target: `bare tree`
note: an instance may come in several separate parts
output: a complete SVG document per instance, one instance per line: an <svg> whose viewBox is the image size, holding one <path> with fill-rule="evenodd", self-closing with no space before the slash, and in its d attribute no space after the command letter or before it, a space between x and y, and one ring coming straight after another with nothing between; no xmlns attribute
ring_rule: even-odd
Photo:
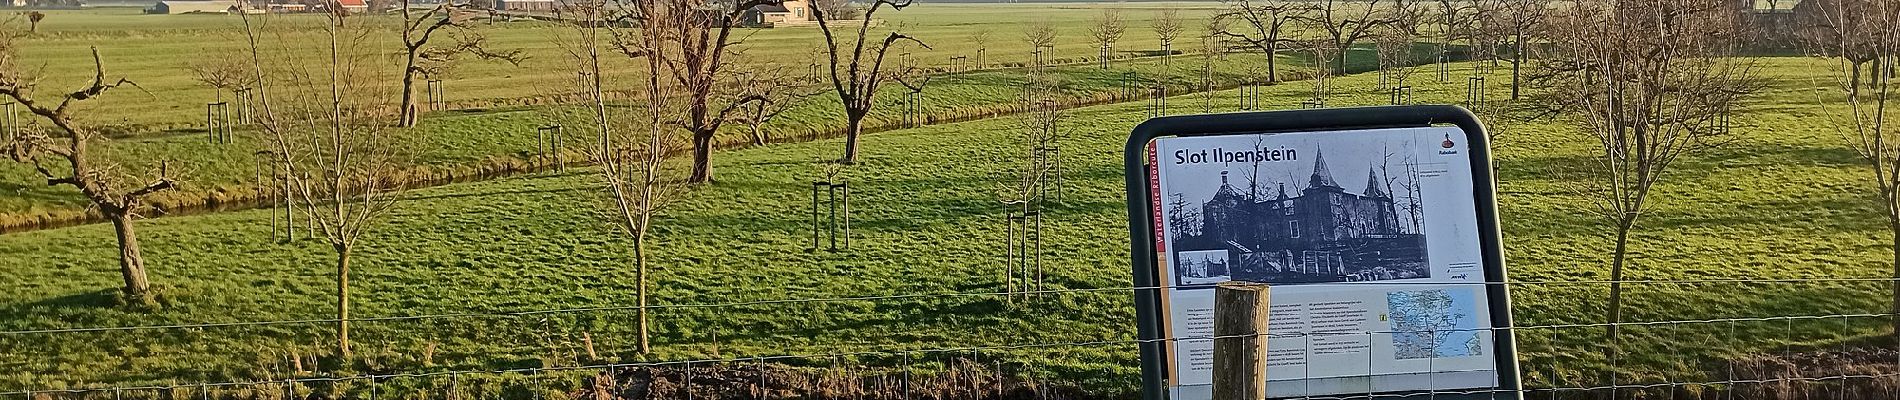
<svg viewBox="0 0 1900 400"><path fill-rule="evenodd" d="M1053 24L1045 19L1032 22L1026 26L1023 35L1023 41L1031 47L1033 67L1040 68L1044 66L1048 55L1043 52L1045 48L1053 48L1059 35Z"/></svg>
<svg viewBox="0 0 1900 400"><path fill-rule="evenodd" d="M414 92L416 77L434 75L460 55L472 55L481 59L500 60L517 65L526 57L518 50L494 51L486 44L486 37L467 23L477 16L474 2L444 1L419 13L412 8L410 0L402 0L400 5L403 22L401 35L405 57L401 81L402 88L397 126L410 127L417 124L419 113ZM452 42L445 46L432 46L431 41L439 34L447 34Z"/></svg>
<svg viewBox="0 0 1900 400"><path fill-rule="evenodd" d="M1510 60L1512 69L1511 88L1511 100L1520 98L1524 79L1523 74L1524 65L1528 60L1531 41L1540 39L1541 28L1550 12L1547 2L1540 0L1504 0L1504 12L1500 15L1498 24L1511 38L1511 53Z"/></svg>
<svg viewBox="0 0 1900 400"><path fill-rule="evenodd" d="M692 37L680 36L681 28L666 25L689 20L674 14L699 12L678 2L646 1L636 3L633 11L644 17L646 25L631 36L608 33L595 24L575 24L578 40L567 50L577 67L594 78L587 81L583 91L587 93L593 124L599 139L588 155L599 167L600 177L607 192L612 223L632 241L636 282L638 349L643 354L650 351L649 293L650 253L646 243L657 214L688 188L683 172L666 162L669 152L680 147L680 127L688 106L680 104L690 98L679 95L681 81L670 76L678 70L668 65L683 55L676 41ZM611 40L620 52L636 54L642 62L644 103L629 115L617 115L616 108L608 106L602 88L602 42ZM605 15L612 12L602 2L575 7L584 16Z"/></svg>
<svg viewBox="0 0 1900 400"><path fill-rule="evenodd" d="M1324 34L1332 42L1323 47L1335 50L1332 54L1336 58L1316 58L1318 64L1335 64L1333 74L1346 74L1347 61L1345 56L1354 43L1371 35L1374 28L1390 23L1380 12L1380 0L1368 0L1361 2L1349 2L1345 0L1315 0L1312 11L1296 15L1296 20L1301 21L1308 27Z"/></svg>
<svg viewBox="0 0 1900 400"><path fill-rule="evenodd" d="M1488 75L1492 67L1496 66L1501 45L1510 35L1505 24L1510 0L1471 0L1472 13L1468 36L1474 73Z"/></svg>
<svg viewBox="0 0 1900 400"><path fill-rule="evenodd" d="M1214 89L1218 86L1214 79L1214 62L1229 49L1222 33L1229 30L1224 19L1220 18L1209 18L1201 36L1200 58L1202 62L1201 85L1200 91L1204 102L1204 113L1212 112L1214 99L1216 94Z"/></svg>
<svg viewBox="0 0 1900 400"><path fill-rule="evenodd" d="M338 354L347 359L351 353L350 327L352 255L399 201L401 171L409 156L397 135L381 135L388 127L387 93L376 88L390 77L378 73L378 51L371 46L374 30L369 25L338 9L324 15L322 52L294 51L290 49L307 49L308 43L279 43L276 49L265 49L250 16L243 16L258 98L259 125L287 182L288 195L334 252L336 276Z"/></svg>
<svg viewBox="0 0 1900 400"><path fill-rule="evenodd" d="M1900 313L1900 131L1893 124L1900 116L1900 108L1892 105L1900 85L1892 74L1878 73L1880 63L1886 63L1889 72L1900 59L1900 29L1900 4L1890 0L1823 0L1810 13L1813 20L1801 35L1821 53L1831 58L1838 64L1830 71L1844 97L1840 103L1818 98L1832 125L1867 162L1884 211L1889 231L1895 281L1891 308ZM1861 78L1862 63L1875 63L1874 74ZM1895 333L1900 335L1900 321L1894 321Z"/></svg>
<svg viewBox="0 0 1900 400"><path fill-rule="evenodd" d="M1342 49L1334 47L1336 43L1328 36L1314 36L1302 41L1303 49L1314 56L1316 62L1311 65L1312 81L1314 86L1312 100L1323 103L1330 93L1331 78L1338 74L1333 63L1324 60L1330 60L1343 53Z"/></svg>
<svg viewBox="0 0 1900 400"><path fill-rule="evenodd" d="M1817 48L1820 53L1839 58L1846 63L1848 82L1843 86L1852 95L1856 95L1863 89L1878 81L1883 62L1880 52L1882 36L1875 34L1842 35L1838 31L1844 29L1858 29L1857 25L1867 24L1869 19L1876 20L1882 17L1875 15L1852 15L1856 13L1869 13L1888 6L1876 3L1880 0L1817 0L1813 8L1819 12L1797 13L1797 36L1809 45ZM1891 76L1891 64L1887 70Z"/></svg>
<svg viewBox="0 0 1900 400"><path fill-rule="evenodd" d="M748 126L754 145L765 145L769 140L763 128L771 121L788 110L806 97L799 87L782 68L774 66L762 66L754 70L741 72L733 84L742 87L741 95L759 99L748 104L737 116L737 121Z"/></svg>
<svg viewBox="0 0 1900 400"><path fill-rule="evenodd" d="M822 9L835 20L854 20L861 17L859 10L848 0L816 0L814 7Z"/></svg>
<svg viewBox="0 0 1900 400"><path fill-rule="evenodd" d="M27 11L25 14L29 22L29 33L37 33L37 27L40 22L42 22L46 15L42 12L38 11Z"/></svg>
<svg viewBox="0 0 1900 400"><path fill-rule="evenodd" d="M989 30L978 29L972 32L968 39L969 43L976 49L975 61L974 64L979 70L984 68L984 63L982 57L989 41Z"/></svg>
<svg viewBox="0 0 1900 400"><path fill-rule="evenodd" d="M1312 9L1307 3L1272 0L1239 0L1227 3L1228 9L1214 18L1229 21L1237 20L1243 23L1239 27L1222 31L1222 35L1244 41L1264 54L1267 62L1266 78L1268 83L1277 83L1277 57L1280 50L1295 46L1298 42L1286 32L1296 17Z"/></svg>
<svg viewBox="0 0 1900 400"><path fill-rule="evenodd" d="M190 62L185 66L195 80L213 88L217 101L223 101L222 94L226 91L244 87L249 83L252 76L249 63L246 59L238 57L226 52L220 52L213 55Z"/></svg>
<svg viewBox="0 0 1900 400"><path fill-rule="evenodd" d="M1596 161L1586 167L1592 183L1584 193L1594 200L1595 211L1616 231L1611 256L1606 357L1615 362L1617 326L1621 319L1621 284L1626 270L1629 235L1650 205L1652 189L1663 179L1676 160L1718 144L1725 131L1719 125L1720 117L1759 86L1752 77L1752 59L1733 56L1738 39L1738 14L1723 0L1586 0L1558 14L1552 23L1552 49L1541 64L1551 77L1546 100L1580 117L1582 139L1598 143Z"/></svg>
<svg viewBox="0 0 1900 400"><path fill-rule="evenodd" d="M48 186L72 186L85 197L91 209L113 223L119 250L119 269L124 282L121 292L130 303L143 305L151 303L152 293L134 224L144 206L144 199L152 194L175 189L177 185L165 162L155 162L154 168L133 172L93 152L110 140L98 131L79 122L74 106L123 86L137 86L124 78L108 79L100 53L95 47L92 51L93 75L87 84L70 92L56 94L53 100L44 100L36 95L39 79L21 59L21 34L13 21L0 21L0 94L18 104L47 126L29 125L11 141L0 143L0 148L10 160L30 165Z"/></svg>
<svg viewBox="0 0 1900 400"><path fill-rule="evenodd" d="M1157 13L1156 17L1151 23L1151 29L1162 42L1163 64L1172 56L1172 47L1174 40L1186 29L1177 10L1172 8L1166 8Z"/></svg>
<svg viewBox="0 0 1900 400"><path fill-rule="evenodd" d="M1440 62L1450 62L1450 46L1459 39L1469 38L1470 34L1468 28L1472 23L1474 7L1472 2L1460 0L1437 0L1439 17L1435 25L1439 27L1439 53L1438 58Z"/></svg>
<svg viewBox="0 0 1900 400"><path fill-rule="evenodd" d="M696 12L670 11L654 14L636 14L643 26L637 30L614 30L614 46L629 57L641 57L654 50L643 46L650 29L669 29L669 40L657 43L667 45L674 56L663 59L667 75L677 86L678 95L686 96L686 115L678 122L689 133L692 145L692 172L688 181L695 184L714 182L711 159L715 135L724 124L733 120L735 114L749 103L762 100L757 96L737 95L738 88L723 84L736 59L737 47L743 41L732 34L747 11L757 6L782 4L784 0L745 0L732 3L730 8L707 9L703 7L706 3L698 0L650 0L632 2L631 10L652 7L667 9L682 9L699 8ZM825 15L823 8L813 8L813 15ZM666 4L642 4L657 1ZM663 21L657 18L672 18Z"/></svg>
<svg viewBox="0 0 1900 400"><path fill-rule="evenodd" d="M1413 48L1427 14L1424 2L1417 0L1395 0L1386 11L1385 19L1391 22L1375 29L1374 38L1383 76L1387 81L1381 82L1395 88L1405 86L1405 82L1415 70Z"/></svg>
<svg viewBox="0 0 1900 400"><path fill-rule="evenodd" d="M1108 69L1113 55L1113 45L1126 33L1126 22L1117 9L1105 8L1090 31L1091 35L1100 46L1101 68Z"/></svg>
<svg viewBox="0 0 1900 400"><path fill-rule="evenodd" d="M833 31L828 23L829 17L821 9L814 12L824 36L829 57L830 75L834 90L844 107L846 116L845 149L840 161L848 165L856 162L863 120L874 106L875 95L884 82L893 76L882 70L886 53L900 42L909 42L925 48L930 47L917 38L895 31L889 33L880 41L872 42L869 37L873 15L884 7L899 11L913 4L913 0L875 0L865 12L854 37L847 37L840 41L840 34ZM908 72L900 71L898 75L908 75Z"/></svg>

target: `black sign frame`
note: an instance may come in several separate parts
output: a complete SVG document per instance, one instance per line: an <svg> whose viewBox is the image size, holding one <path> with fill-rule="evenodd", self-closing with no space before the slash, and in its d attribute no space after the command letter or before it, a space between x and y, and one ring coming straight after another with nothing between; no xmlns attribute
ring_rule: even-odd
<svg viewBox="0 0 1900 400"><path fill-rule="evenodd" d="M1375 393L1380 398L1402 398L1523 400L1512 313L1496 207L1496 182L1487 134L1481 122L1468 109L1447 105L1418 105L1292 110L1174 116L1150 119L1134 128L1125 145L1124 153L1131 259L1141 361L1142 400L1167 400L1167 339L1162 337L1160 290L1167 289L1156 268L1155 232L1147 148L1157 138L1339 131L1390 128L1412 128L1454 124L1464 133L1472 168L1473 192L1493 335L1498 387L1488 389Z"/></svg>

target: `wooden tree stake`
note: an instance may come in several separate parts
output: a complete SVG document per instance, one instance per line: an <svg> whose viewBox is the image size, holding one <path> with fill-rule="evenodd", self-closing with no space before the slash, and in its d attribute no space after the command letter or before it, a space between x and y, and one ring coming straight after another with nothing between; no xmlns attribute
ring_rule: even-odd
<svg viewBox="0 0 1900 400"><path fill-rule="evenodd" d="M1214 331L1213 398L1224 400L1264 400L1265 396L1267 338L1270 303L1269 286L1265 284L1231 281L1219 284L1216 289Z"/></svg>

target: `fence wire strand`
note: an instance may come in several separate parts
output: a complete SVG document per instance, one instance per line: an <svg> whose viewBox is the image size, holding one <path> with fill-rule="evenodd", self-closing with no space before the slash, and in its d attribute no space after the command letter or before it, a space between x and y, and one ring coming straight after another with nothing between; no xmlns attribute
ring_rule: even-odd
<svg viewBox="0 0 1900 400"><path fill-rule="evenodd" d="M1316 337L1401 334L1419 331L1381 331L1273 332L1237 335L1214 335L1145 339L1115 339L912 349L892 349L803 354L768 355L667 361L627 362L584 365L480 370L462 370L310 377L267 380L212 382L181 384L7 391L0 393L0 397L24 396L30 399L35 394L75 394L134 391L167 391L185 388L225 388L266 385L289 385L364 381L377 382L393 379L449 377L464 375L541 374L557 372L595 370L612 371L630 368L659 368L700 364L722 365L735 363L795 360L833 359L852 357L974 354L985 352L1047 348L1080 348L1257 337L1276 338L1303 338L1309 343ZM1893 373L1867 374L1839 374L1817 377L1786 377L1770 379L1737 379L1732 375L1726 380L1690 382L1626 383L1613 382L1608 385L1513 389L1432 390L1418 392L1445 395L1497 393L1582 392L1631 389L1641 390L1677 386L1733 386L1737 385L1883 378L1900 376L1900 370ZM1489 332L1493 334L1515 334L1519 331L1549 330L1553 331L1612 327L1717 324L1733 325L1742 322L1766 322L1807 320L1892 318L1900 314L1890 313L1774 316L1606 323L1529 325L1506 327L1439 329L1430 332ZM1390 394L1370 393L1347 396L1300 396L1304 399L1359 399L1415 396L1419 394ZM1304 381L1312 381L1310 372ZM1447 372L1434 369L1430 373Z"/></svg>

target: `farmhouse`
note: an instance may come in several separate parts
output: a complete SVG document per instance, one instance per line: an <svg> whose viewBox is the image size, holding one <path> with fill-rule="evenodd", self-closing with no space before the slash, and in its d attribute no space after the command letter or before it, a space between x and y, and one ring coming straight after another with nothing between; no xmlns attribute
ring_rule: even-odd
<svg viewBox="0 0 1900 400"><path fill-rule="evenodd" d="M742 20L744 24L751 26L763 26L792 25L812 23L814 18L811 14L809 0L788 0L779 5L764 5L756 6L746 12Z"/></svg>
<svg viewBox="0 0 1900 400"><path fill-rule="evenodd" d="M335 4L344 10L353 13L360 13L368 11L369 7L365 0L336 0Z"/></svg>
<svg viewBox="0 0 1900 400"><path fill-rule="evenodd" d="M556 10L558 4L556 0L495 0L493 6L494 10L507 11L540 12L552 12Z"/></svg>
<svg viewBox="0 0 1900 400"><path fill-rule="evenodd" d="M237 10L239 6L233 1L211 0L165 0L145 9L146 14L177 14L200 13L225 13Z"/></svg>

